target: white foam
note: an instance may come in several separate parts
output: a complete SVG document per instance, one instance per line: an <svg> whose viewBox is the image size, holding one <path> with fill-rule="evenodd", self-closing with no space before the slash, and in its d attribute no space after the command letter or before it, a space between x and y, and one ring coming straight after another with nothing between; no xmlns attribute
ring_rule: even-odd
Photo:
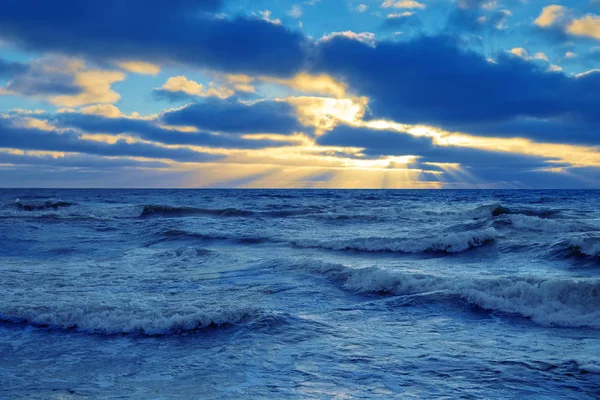
<svg viewBox="0 0 600 400"><path fill-rule="evenodd" d="M327 264L314 267L319 272L338 281L349 290L364 293L383 292L398 295L407 295L432 292L442 292L448 295L456 296L465 301L488 310L517 314L527 317L540 324L570 327L589 327L600 329L600 280L596 279L575 280L567 279L542 279L518 277L475 278L465 277L449 277L400 271L378 267L355 268L334 264Z"/></svg>
<svg viewBox="0 0 600 400"><path fill-rule="evenodd" d="M91 305L67 306L63 303L56 307L34 307L20 306L5 308L0 312L0 319L16 322L25 322L37 325L103 334L127 334L162 335L186 332L214 325L234 324L253 314L253 310L245 309L223 308L219 309L213 308L200 309L193 307L188 307L178 311L156 310L148 308L104 306L100 304Z"/></svg>
<svg viewBox="0 0 600 400"><path fill-rule="evenodd" d="M586 364L579 366L579 370L584 371L589 373L600 374L600 365L598 364L592 363L588 363L590 364Z"/></svg>
<svg viewBox="0 0 600 400"><path fill-rule="evenodd" d="M592 257L600 257L600 238L596 237L573 237L568 240L568 244L571 246L577 247L582 254Z"/></svg>
<svg viewBox="0 0 600 400"><path fill-rule="evenodd" d="M541 218L534 216L530 216L519 214L510 215L510 219L513 226L518 229L543 232L578 232L588 230L586 226L579 223L571 222L563 220L554 220Z"/></svg>
<svg viewBox="0 0 600 400"><path fill-rule="evenodd" d="M438 236L417 238L392 238L370 237L350 239L328 240L320 240L308 239L295 241L294 244L301 247L314 247L335 250L355 250L373 252L382 251L412 253L431 252L447 252L452 253L461 252L493 240L499 236L497 231L493 228L488 228L483 230L475 231L456 232Z"/></svg>

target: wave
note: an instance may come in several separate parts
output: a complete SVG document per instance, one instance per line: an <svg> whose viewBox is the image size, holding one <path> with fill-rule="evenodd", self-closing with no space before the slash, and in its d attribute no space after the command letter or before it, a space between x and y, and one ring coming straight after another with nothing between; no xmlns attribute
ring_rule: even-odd
<svg viewBox="0 0 600 400"><path fill-rule="evenodd" d="M17 199L15 202L16 207L24 211L34 211L47 210L51 209L56 210L60 208L68 207L76 205L76 203L73 203L59 200L59 201L30 202L25 202L21 200Z"/></svg>
<svg viewBox="0 0 600 400"><path fill-rule="evenodd" d="M542 208L538 209L513 207L506 207L500 204L490 204L477 207L471 212L474 216L479 218L492 217L497 217L503 215L513 215L517 214L542 218L549 218L560 213L561 211L557 209Z"/></svg>
<svg viewBox="0 0 600 400"><path fill-rule="evenodd" d="M158 238L155 239L146 244L150 246L164 242L177 241L183 241L190 240L195 241L199 240L203 241L218 240L224 240L244 244L256 244L270 241L270 239L266 237L254 236L248 235L244 236L238 235L230 235L219 233L208 233L190 232L182 230L169 230L163 231L157 234Z"/></svg>
<svg viewBox="0 0 600 400"><path fill-rule="evenodd" d="M46 307L38 307L34 308L18 307L7 312L0 312L0 321L7 323L25 324L41 328L71 330L93 334L110 335L128 335L151 336L180 335L210 328L239 324L244 322L262 318L272 319L271 316L260 310L245 308L217 308L202 310L195 308L175 312L155 311L147 309L121 309L113 307L97 308L71 306L56 310Z"/></svg>
<svg viewBox="0 0 600 400"><path fill-rule="evenodd" d="M166 217L181 217L199 215L206 215L224 217L245 217L253 214L253 212L245 210L233 208L219 209L213 209L189 207L184 207L160 205L145 205L139 217L161 216Z"/></svg>
<svg viewBox="0 0 600 400"><path fill-rule="evenodd" d="M294 208L269 211L253 211L235 208L216 209L159 205L147 205L143 207L140 217L162 216L163 217L183 217L203 215L204 216L227 217L247 217L251 216L264 217L278 217L280 218L316 214L322 211L320 207L304 208Z"/></svg>
<svg viewBox="0 0 600 400"><path fill-rule="evenodd" d="M563 258L574 258L574 257L591 259L600 261L600 237L591 235L586 235L582 236L578 236L564 239L556 243L551 247L551 251L556 257Z"/></svg>
<svg viewBox="0 0 600 400"><path fill-rule="evenodd" d="M534 216L530 216L517 214L517 215L509 215L509 223L515 228L525 230L543 232L576 232L589 231L593 228L578 222L547 219Z"/></svg>
<svg viewBox="0 0 600 400"><path fill-rule="evenodd" d="M461 252L492 242L499 236L497 232L494 228L488 228L483 230L451 233L440 236L415 238L393 238L373 237L349 239L327 240L304 239L291 242L298 247L311 248L320 248L332 250L350 250L372 252L427 253L425 252L454 253Z"/></svg>
<svg viewBox="0 0 600 400"><path fill-rule="evenodd" d="M338 264L311 264L311 269L340 283L347 289L355 292L387 294L402 296L428 294L435 298L455 297L462 301L489 311L520 315L529 318L535 322L544 325L568 327L588 327L600 330L600 280L596 279L579 280L563 279L543 279L519 277L469 278L465 277L455 278L419 273L400 271L376 267L354 268Z"/></svg>

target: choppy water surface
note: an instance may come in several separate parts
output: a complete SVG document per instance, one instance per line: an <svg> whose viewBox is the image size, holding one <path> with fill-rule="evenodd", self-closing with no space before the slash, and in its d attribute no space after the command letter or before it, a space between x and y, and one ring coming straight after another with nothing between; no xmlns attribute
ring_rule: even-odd
<svg viewBox="0 0 600 400"><path fill-rule="evenodd" d="M0 191L0 398L78 399L83 398L417 398L488 398L597 399L600 395L600 191L428 191L222 190L4 190Z"/></svg>

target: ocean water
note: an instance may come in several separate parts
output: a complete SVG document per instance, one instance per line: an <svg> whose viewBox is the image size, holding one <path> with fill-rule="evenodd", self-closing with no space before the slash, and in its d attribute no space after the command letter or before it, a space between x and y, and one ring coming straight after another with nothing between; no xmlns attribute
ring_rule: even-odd
<svg viewBox="0 0 600 400"><path fill-rule="evenodd" d="M161 399L308 398L497 399L600 399L600 191L347 191L325 190L43 190L5 189L0 191L0 399L103 399L126 398Z"/></svg>

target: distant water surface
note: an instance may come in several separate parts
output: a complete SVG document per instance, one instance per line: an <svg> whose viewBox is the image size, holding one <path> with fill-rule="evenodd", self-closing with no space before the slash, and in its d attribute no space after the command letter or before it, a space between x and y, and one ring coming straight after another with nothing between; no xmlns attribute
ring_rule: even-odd
<svg viewBox="0 0 600 400"><path fill-rule="evenodd" d="M480 399L600 399L600 191L362 191L312 190L44 190L2 189L0 199L0 398L25 399L143 398L148 399L325 398Z"/></svg>

